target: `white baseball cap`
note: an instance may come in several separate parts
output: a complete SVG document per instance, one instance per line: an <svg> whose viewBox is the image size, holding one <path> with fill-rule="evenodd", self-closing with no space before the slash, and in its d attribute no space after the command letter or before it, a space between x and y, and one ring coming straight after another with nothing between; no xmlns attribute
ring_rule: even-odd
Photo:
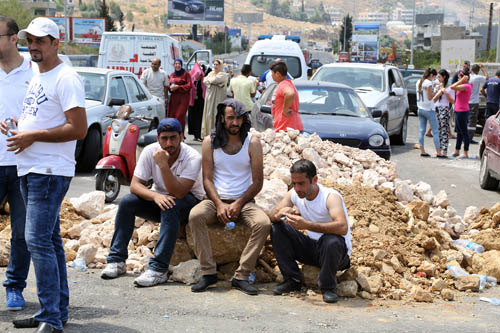
<svg viewBox="0 0 500 333"><path fill-rule="evenodd" d="M24 29L18 32L18 38L22 39L26 39L28 33L34 36L38 37L51 36L56 39L60 39L59 29L56 23L48 18L43 17L39 17L32 20L26 29Z"/></svg>

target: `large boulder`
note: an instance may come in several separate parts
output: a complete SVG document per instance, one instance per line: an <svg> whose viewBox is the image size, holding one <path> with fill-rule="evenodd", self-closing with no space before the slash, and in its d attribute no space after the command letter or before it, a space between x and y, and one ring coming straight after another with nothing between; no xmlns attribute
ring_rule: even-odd
<svg viewBox="0 0 500 333"><path fill-rule="evenodd" d="M174 267L171 278L177 282L181 282L187 284L195 284L200 280L202 276L201 271L201 267L197 259L193 259L182 263Z"/></svg>
<svg viewBox="0 0 500 333"><path fill-rule="evenodd" d="M479 274L483 275L492 276L496 278L500 281L500 251L496 250L490 250L492 251L487 251L481 254L473 254L472 261L473 271Z"/></svg>
<svg viewBox="0 0 500 333"><path fill-rule="evenodd" d="M242 223L236 222L236 226L232 229L228 231L224 230L224 225L218 222L213 224L208 225L208 233L211 245L212 253L214 259L217 264L220 265L232 262L238 262L242 252L251 234L251 229ZM194 244L190 226L186 227L186 238L189 246L194 252Z"/></svg>
<svg viewBox="0 0 500 333"><path fill-rule="evenodd" d="M9 262L10 252L10 241L5 239L0 239L0 266L2 267L7 266Z"/></svg>
<svg viewBox="0 0 500 333"><path fill-rule="evenodd" d="M189 246L188 245L186 240L184 239L177 239L173 254L171 258L170 263L172 265L178 265L178 264L192 259L195 257L193 252Z"/></svg>

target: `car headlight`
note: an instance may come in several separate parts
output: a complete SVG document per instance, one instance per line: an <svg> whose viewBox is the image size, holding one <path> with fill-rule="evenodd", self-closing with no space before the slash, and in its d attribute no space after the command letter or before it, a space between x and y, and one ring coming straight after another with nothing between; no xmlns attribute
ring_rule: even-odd
<svg viewBox="0 0 500 333"><path fill-rule="evenodd" d="M368 141L370 145L371 146L375 147L379 147L383 145L384 143L384 139L381 135L377 134L370 136L369 140Z"/></svg>
<svg viewBox="0 0 500 333"><path fill-rule="evenodd" d="M112 121L111 124L112 131L115 133L119 133L122 129L122 125L119 120L116 120L116 119Z"/></svg>

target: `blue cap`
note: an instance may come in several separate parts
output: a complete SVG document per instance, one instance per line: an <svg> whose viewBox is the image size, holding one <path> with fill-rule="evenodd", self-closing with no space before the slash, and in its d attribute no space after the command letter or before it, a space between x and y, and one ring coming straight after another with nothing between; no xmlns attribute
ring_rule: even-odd
<svg viewBox="0 0 500 333"><path fill-rule="evenodd" d="M182 132L182 128L180 122L175 118L165 118L160 121L160 122L157 129L158 136L161 132L171 131L175 131L180 133Z"/></svg>

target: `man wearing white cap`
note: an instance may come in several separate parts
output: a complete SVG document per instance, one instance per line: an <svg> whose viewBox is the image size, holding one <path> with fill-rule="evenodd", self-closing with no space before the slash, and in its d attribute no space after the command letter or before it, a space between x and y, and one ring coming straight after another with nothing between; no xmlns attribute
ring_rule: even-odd
<svg viewBox="0 0 500 333"><path fill-rule="evenodd" d="M32 60L38 64L40 73L34 75L23 102L23 110L19 120L19 130L12 132L13 136L7 139L8 150L16 152L18 175L21 179L21 190L26 208L26 216L25 239L34 264L37 286L37 293L42 309L33 317L13 321L17 328L38 327L37 332L62 332L63 325L68 319L69 293L64 250L60 233L59 213L61 204L76 170L74 156L77 139L82 139L86 136L87 124L85 109L85 95L82 80L74 70L62 62L57 55L59 43L59 29L52 20L45 18L35 18L27 28L18 33L19 39L26 39ZM4 122L1 130L5 129Z"/></svg>

